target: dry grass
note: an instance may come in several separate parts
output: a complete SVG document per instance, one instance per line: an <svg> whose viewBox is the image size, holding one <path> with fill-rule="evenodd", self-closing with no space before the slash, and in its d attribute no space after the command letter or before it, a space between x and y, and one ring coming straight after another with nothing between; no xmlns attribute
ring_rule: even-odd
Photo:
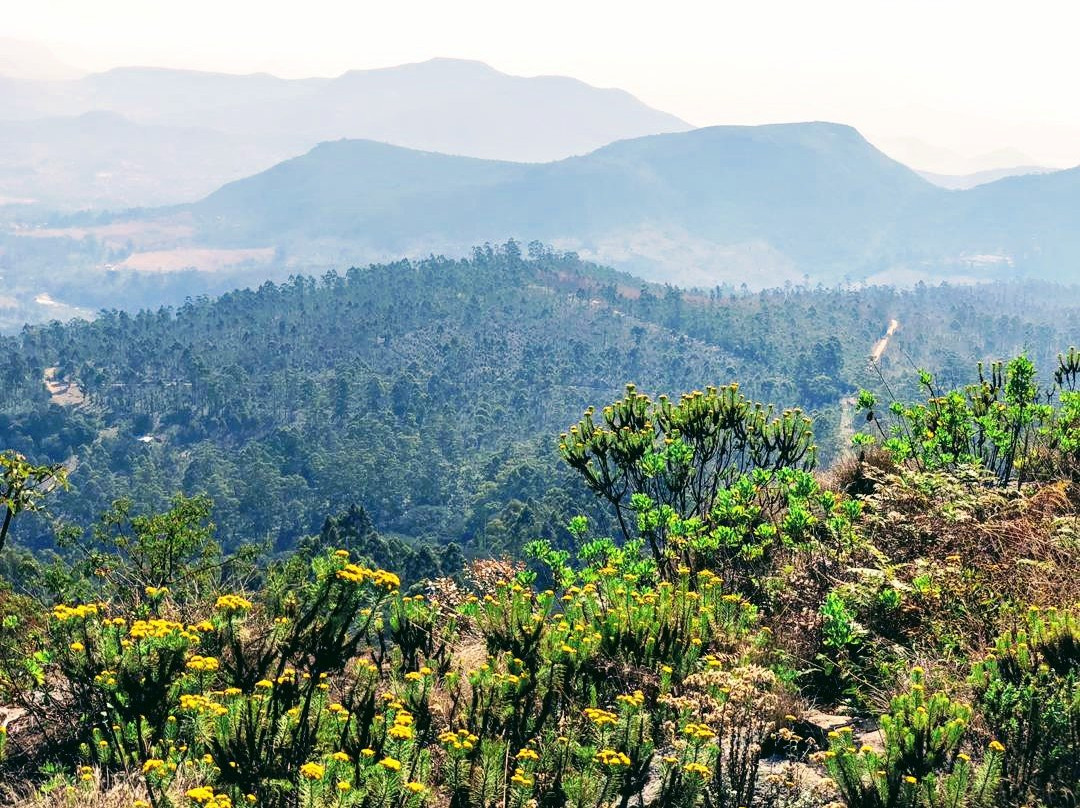
<svg viewBox="0 0 1080 808"><path fill-rule="evenodd" d="M1062 481L1025 488L1023 492L1001 489L974 473L952 477L941 475L917 475L895 476L869 498L869 539L895 562L912 562L918 559L955 563L978 574L984 589L999 598L1042 605L1080 603L1080 577L1076 573L1075 547L1061 540L1061 525L1075 524L1080 512L1076 486Z"/></svg>
<svg viewBox="0 0 1080 808"><path fill-rule="evenodd" d="M265 264L274 257L274 248L260 248L234 249L178 248L167 250L157 250L134 253L117 265L117 268L149 273L162 272L174 272L186 269L194 269L205 272L214 272L245 264Z"/></svg>

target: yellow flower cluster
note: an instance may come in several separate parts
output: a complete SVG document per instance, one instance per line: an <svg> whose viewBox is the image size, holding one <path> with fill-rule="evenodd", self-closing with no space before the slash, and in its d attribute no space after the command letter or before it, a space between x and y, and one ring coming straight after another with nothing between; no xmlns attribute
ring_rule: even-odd
<svg viewBox="0 0 1080 808"><path fill-rule="evenodd" d="M511 778L511 783L516 786L527 788L531 787L535 783L534 779L526 774L521 768L517 768Z"/></svg>
<svg viewBox="0 0 1080 808"><path fill-rule="evenodd" d="M644 699L644 695L641 690L637 690L632 694L625 694L616 696L616 701L625 704L630 707L635 708L639 708L643 705Z"/></svg>
<svg viewBox="0 0 1080 808"><path fill-rule="evenodd" d="M152 619L150 620L136 620L132 625L129 633L131 638L137 640L149 638L160 639L168 637L177 632L186 639L197 640L199 636L186 632L183 624L162 619Z"/></svg>
<svg viewBox="0 0 1080 808"><path fill-rule="evenodd" d="M232 801L226 794L216 794L211 786L202 786L190 789L186 792L186 796L191 800L204 808L232 808Z"/></svg>
<svg viewBox="0 0 1080 808"><path fill-rule="evenodd" d="M52 616L59 621L67 621L77 619L85 619L99 614L99 605L91 603L72 607L60 604L54 607Z"/></svg>
<svg viewBox="0 0 1080 808"><path fill-rule="evenodd" d="M618 720L618 716L614 713L598 708L586 708L584 711L585 716L596 725L601 727L608 724L615 724Z"/></svg>
<svg viewBox="0 0 1080 808"><path fill-rule="evenodd" d="M516 756L516 760L523 760L538 761L541 757L534 749L524 748L519 750Z"/></svg>
<svg viewBox="0 0 1080 808"><path fill-rule="evenodd" d="M308 762L300 767L300 774L305 778L311 780L321 780L325 773L325 766L314 762Z"/></svg>
<svg viewBox="0 0 1080 808"><path fill-rule="evenodd" d="M398 760L392 757L386 757L379 761L378 765L379 765L388 770L396 772L400 771L402 767L402 763Z"/></svg>
<svg viewBox="0 0 1080 808"><path fill-rule="evenodd" d="M215 604L215 609L226 614L233 614L249 610L252 606L252 602L238 595L231 594L219 596Z"/></svg>
<svg viewBox="0 0 1080 808"><path fill-rule="evenodd" d="M714 738L715 734L706 724L700 723L688 723L684 730L684 734L695 740L708 740Z"/></svg>
<svg viewBox="0 0 1080 808"><path fill-rule="evenodd" d="M463 750L468 751L474 748L479 739L476 735L470 733L464 729L456 731L445 731L439 735L439 741L445 745L449 750L459 751Z"/></svg>
<svg viewBox="0 0 1080 808"><path fill-rule="evenodd" d="M180 696L180 706L182 710L207 713L218 716L228 713L228 709L223 706L218 704L204 695L198 694L185 694Z"/></svg>
<svg viewBox="0 0 1080 808"><path fill-rule="evenodd" d="M684 771L691 774L697 774L704 778L710 777L710 769L706 766L702 764L693 762L684 765Z"/></svg>
<svg viewBox="0 0 1080 808"><path fill-rule="evenodd" d="M206 657L199 655L195 655L190 658L186 664L188 670L199 672L212 672L217 671L220 667L219 660L213 657Z"/></svg>
<svg viewBox="0 0 1080 808"><path fill-rule="evenodd" d="M404 788L414 794L418 794L423 792L425 790L425 786L421 783L415 781L412 781L405 783Z"/></svg>
<svg viewBox="0 0 1080 808"><path fill-rule="evenodd" d="M609 767L624 767L631 765L631 760L625 753L611 749L602 749L596 753L595 759L602 764Z"/></svg>
<svg viewBox="0 0 1080 808"><path fill-rule="evenodd" d="M342 569L336 572L337 577L354 583L359 584L369 581L382 588L393 590L400 588L400 579L396 574L380 569L373 570L350 562Z"/></svg>

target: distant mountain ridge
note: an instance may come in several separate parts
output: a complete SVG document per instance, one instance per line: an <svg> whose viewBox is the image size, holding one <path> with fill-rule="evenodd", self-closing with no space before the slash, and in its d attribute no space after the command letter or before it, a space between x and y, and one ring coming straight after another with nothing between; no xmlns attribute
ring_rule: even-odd
<svg viewBox="0 0 1080 808"><path fill-rule="evenodd" d="M373 255L464 249L477 242L512 237L548 240L653 278L685 283L732 281L754 269L772 274L778 284L797 278L810 266L834 276L867 263L869 246L886 238L898 216L940 190L873 148L850 126L813 123L751 127L716 127L616 142L585 156L539 165L476 160L419 152L367 141L329 142L258 175L228 185L185 210L194 215L207 242L233 246L275 241L303 251L302 245L364 246ZM679 264L678 250L698 249L698 265ZM623 256L612 255L611 248L633 251ZM668 260L669 249L676 249L676 262Z"/></svg>
<svg viewBox="0 0 1080 808"><path fill-rule="evenodd" d="M938 186L952 190L965 190L1009 177L1050 173L1061 170L1045 166L1029 165L1019 165L1010 167L979 171L968 174L943 174L926 171L916 171L923 177Z"/></svg>
<svg viewBox="0 0 1080 808"><path fill-rule="evenodd" d="M946 191L881 153L849 126L819 122L748 127L726 126L619 141L589 154L540 165L489 161L415 151L368 141L334 141L250 178L231 183L183 211L195 217L201 241L222 246L276 246L295 256L366 260L371 257L462 250L484 240L541 239L655 280L704 286L750 280L752 286L776 286L790 280L887 279L890 272L923 273L932 278L986 279L1006 270L1075 280L1073 255L1080 260L1080 237L1070 225L1080 213L1080 170L1008 178L964 191Z"/></svg>
<svg viewBox="0 0 1080 808"><path fill-rule="evenodd" d="M622 90L596 88L572 78L548 76L526 78L504 74L482 63L451 59L434 60L382 69L349 71L336 78L283 79L267 74L237 75L156 68L120 68L67 80L23 79L0 75L0 121L33 133L22 151L7 156L13 171L49 175L51 165L71 167L67 189L49 183L17 193L0 178L0 196L28 196L62 207L116 207L191 201L226 182L306 151L321 141L360 137L449 154L540 163L588 152L615 140L692 128L679 118L651 108ZM129 169L135 178L124 184L125 192L103 197L100 188L79 179L111 170L100 158L101 143L91 132L71 134L68 120L103 111L116 114L108 141L121 150L131 144ZM176 153L172 164L157 159L157 154L192 129L216 135L188 155ZM190 177L170 200L161 199L161 191L170 187L178 160ZM158 152L146 147L149 132L161 139ZM65 142L56 136L61 131L70 134ZM225 169L231 160L241 170ZM137 176L149 178L141 186Z"/></svg>

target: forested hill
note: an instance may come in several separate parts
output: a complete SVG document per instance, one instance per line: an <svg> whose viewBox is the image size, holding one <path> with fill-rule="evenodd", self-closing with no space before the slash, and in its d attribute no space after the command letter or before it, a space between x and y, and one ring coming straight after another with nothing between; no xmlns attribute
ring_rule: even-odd
<svg viewBox="0 0 1080 808"><path fill-rule="evenodd" d="M894 227L947 194L874 148L851 127L826 123L760 126L724 126L624 140L579 157L540 165L462 158L358 140L332 141L250 178L233 182L186 210L199 224L199 238L218 245L243 246L274 244L297 256L334 255L338 250L396 254L422 249L456 252L482 241L525 236L559 241L619 261L621 266L673 283L710 285L751 275L754 287L779 285L809 272L816 281L859 276L891 262Z"/></svg>
<svg viewBox="0 0 1080 808"><path fill-rule="evenodd" d="M515 244L478 250L468 261L440 259L395 263L191 301L176 311L104 312L95 321L34 327L0 343L0 443L39 461L69 461L73 492L58 500L61 515L88 526L117 497L130 496L139 507L160 507L175 490L212 495L221 536L229 544L256 539L285 549L352 504L363 505L380 531L414 541L460 541L470 550L496 553L542 534L559 539L559 525L588 499L558 460L554 439L590 405L617 397L628 380L649 391L675 393L740 380L747 395L783 406L803 405L817 416L815 430L826 457L835 454L841 399L875 380L866 370L866 357L891 317L902 324L881 364L889 382L912 378L914 363L940 373L944 386L970 380L971 359L1002 358L1026 348L1044 368L1060 348L1080 342L1075 296L1055 287L1005 287L779 291L746 296L655 287L532 244L527 258ZM43 523L22 519L14 540L29 544L49 542Z"/></svg>
<svg viewBox="0 0 1080 808"><path fill-rule="evenodd" d="M297 262L332 259L342 255L397 255L444 251L459 255L473 243L524 237L546 239L652 279L686 285L704 285L748 279L756 289L810 276L813 281L834 282L844 278L899 282L908 277L987 279L1023 276L1074 281L1080 246L1071 226L1080 208L1080 169L1005 179L960 192L940 189L879 151L850 126L817 122L759 126L723 126L623 140L582 156L545 164L511 163L455 157L358 140L332 141L255 176L233 182L188 208L152 213L157 216L191 215L200 242L221 246L278 248Z"/></svg>

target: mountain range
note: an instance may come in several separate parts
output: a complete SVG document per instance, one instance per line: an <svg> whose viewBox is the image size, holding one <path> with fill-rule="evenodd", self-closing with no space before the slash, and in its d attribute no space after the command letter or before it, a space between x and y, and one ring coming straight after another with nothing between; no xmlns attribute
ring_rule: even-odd
<svg viewBox="0 0 1080 808"><path fill-rule="evenodd" d="M1080 261L1080 169L1009 177L965 190L945 190L880 152L849 126L821 122L748 127L724 126L617 141L587 154L545 163L497 161L415 150L368 140L337 139L251 176L227 184L197 202L116 214L67 217L62 227L16 230L11 255L50 248L54 254L70 255L72 244L86 239L109 266L140 272L167 273L186 268L216 272L241 267L273 277L411 256L467 254L477 243L537 240L653 281L708 288L721 284L764 288L804 282L966 282L1021 277L1076 283Z"/></svg>
<svg viewBox="0 0 1080 808"><path fill-rule="evenodd" d="M690 129L689 123L649 107L622 90L595 88L571 78L552 76L526 78L507 75L479 62L436 58L426 62L382 69L350 71L336 78L284 79L265 74L237 75L154 68L121 68L70 79L48 80L0 76L0 127L7 152L0 162L0 197L33 200L43 205L68 209L141 206L195 200L225 183L307 151L320 142L344 137L371 139L450 154L520 161L548 161L588 152L618 139Z"/></svg>
<svg viewBox="0 0 1080 808"><path fill-rule="evenodd" d="M850 127L826 122L745 127L715 127L620 141L585 155L539 165L457 157L358 140L331 141L252 177L229 184L197 203L143 214L158 221L183 220L195 229L187 246L276 249L294 263L341 264L405 254L460 253L481 242L538 239L654 280L697 286L747 282L751 287L776 286L808 276L815 280L974 279L1028 273L1065 280L1074 279L1080 241L1070 224L1080 213L1080 170L1011 177L963 191L946 191L881 153Z"/></svg>

